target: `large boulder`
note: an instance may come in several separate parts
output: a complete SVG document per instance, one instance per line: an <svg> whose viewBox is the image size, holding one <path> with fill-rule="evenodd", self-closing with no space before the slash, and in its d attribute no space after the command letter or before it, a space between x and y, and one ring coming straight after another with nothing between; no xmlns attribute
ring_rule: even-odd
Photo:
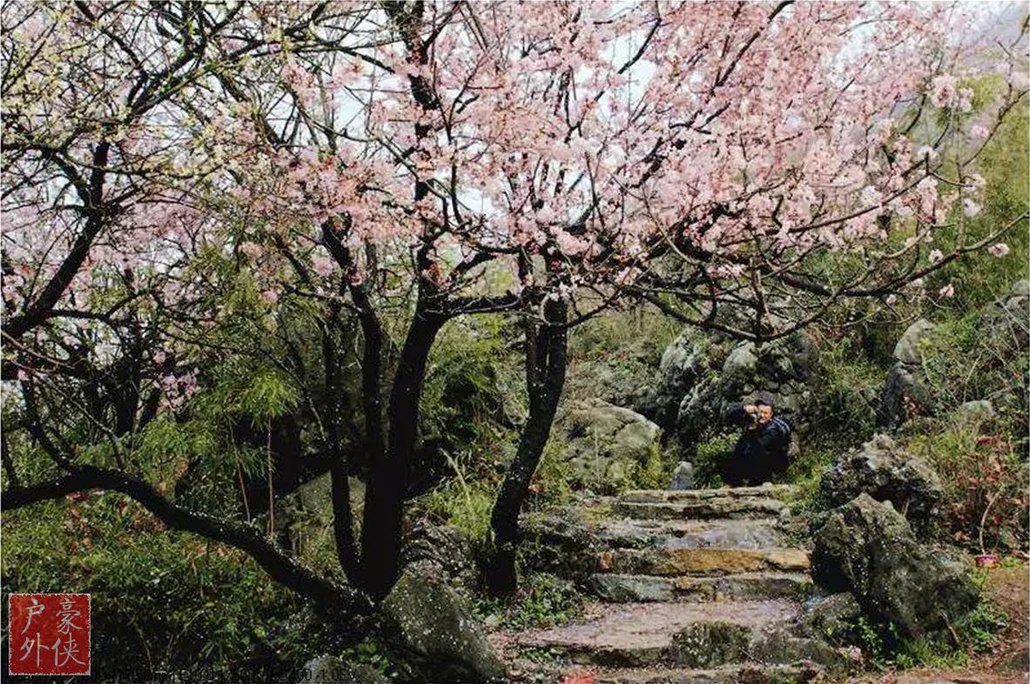
<svg viewBox="0 0 1030 684"><path fill-rule="evenodd" d="M854 645L859 643L861 636L858 632L858 621L862 614L862 607L851 593L838 593L827 596L816 597L806 603L797 620L797 630L800 635L824 639L835 645Z"/></svg>
<svg viewBox="0 0 1030 684"><path fill-rule="evenodd" d="M887 502L877 502L864 492L850 502L832 511L816 533L812 555L812 570L815 581L831 592L851 592L866 613L875 619L893 623L903 635L912 638L933 637L945 634L948 629L977 605L979 597L964 565L917 541L907 521Z"/></svg>
<svg viewBox="0 0 1030 684"><path fill-rule="evenodd" d="M274 521L277 538L281 545L292 550L295 555L301 555L313 544L322 538L327 527L332 525L333 515L331 473L325 472L298 485L294 491L276 498ZM365 484L355 477L348 477L351 513L360 520L364 500ZM255 517L255 521L264 528L268 523L267 512Z"/></svg>
<svg viewBox="0 0 1030 684"><path fill-rule="evenodd" d="M698 382L717 371L721 350L713 348L714 342L710 339L700 337L689 331L682 334L664 350L660 363L657 381L638 405L640 412L652 419L667 433L675 432L680 404Z"/></svg>
<svg viewBox="0 0 1030 684"><path fill-rule="evenodd" d="M1022 331L1025 337L1026 323L1030 309L1030 280L1020 280L1015 282L1009 293L995 301L994 305L988 312L986 317L989 323L999 332L1003 332L1005 327L1012 327Z"/></svg>
<svg viewBox="0 0 1030 684"><path fill-rule="evenodd" d="M955 410L955 417L959 424L967 426L975 427L996 417L997 413L992 402L989 400L982 399L964 402Z"/></svg>
<svg viewBox="0 0 1030 684"><path fill-rule="evenodd" d="M660 456L660 427L636 412L598 400L574 404L558 421L558 428L564 435L567 445L565 454L571 467L571 479L579 486L605 492L613 491L624 485L633 483L638 472L647 466L650 459Z"/></svg>
<svg viewBox="0 0 1030 684"><path fill-rule="evenodd" d="M924 319L918 319L907 328L896 344L893 354L895 361L889 372L883 388L880 394L877 412L877 424L882 427L895 428L916 415L933 415L936 410L935 401L926 383L921 366L923 350L928 340L937 332L937 326Z"/></svg>
<svg viewBox="0 0 1030 684"><path fill-rule="evenodd" d="M936 472L926 461L903 450L888 435L878 434L860 448L844 455L824 474L820 483L819 502L823 508L837 507L849 502L862 492L879 501L890 501L909 521L917 530L925 530L935 515L937 506L943 495L942 485Z"/></svg>
<svg viewBox="0 0 1030 684"><path fill-rule="evenodd" d="M427 565L416 564L406 569L381 605L384 638L389 640L395 659L404 677L410 681L461 682L501 682L506 675L504 663L487 638L482 626L474 617L464 599Z"/></svg>
<svg viewBox="0 0 1030 684"><path fill-rule="evenodd" d="M681 461L674 470L671 477L669 489L674 490L687 490L694 489L695 485L694 470L691 462Z"/></svg>

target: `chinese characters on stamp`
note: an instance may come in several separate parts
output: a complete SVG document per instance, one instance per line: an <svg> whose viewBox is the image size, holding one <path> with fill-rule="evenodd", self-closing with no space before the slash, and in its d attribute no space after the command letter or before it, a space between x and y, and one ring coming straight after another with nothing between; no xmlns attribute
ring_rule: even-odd
<svg viewBox="0 0 1030 684"><path fill-rule="evenodd" d="M9 599L9 675L90 675L90 596L86 594L10 594Z"/></svg>

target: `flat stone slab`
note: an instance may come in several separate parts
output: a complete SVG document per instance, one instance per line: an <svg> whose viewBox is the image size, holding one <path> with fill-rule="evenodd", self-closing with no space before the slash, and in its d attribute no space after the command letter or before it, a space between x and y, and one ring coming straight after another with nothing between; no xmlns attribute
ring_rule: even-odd
<svg viewBox="0 0 1030 684"><path fill-rule="evenodd" d="M615 509L618 514L627 517L646 520L665 519L700 519L729 518L733 519L748 518L776 517L788 505L779 499L762 497L729 497L728 496L670 502L636 502L621 500L615 504Z"/></svg>
<svg viewBox="0 0 1030 684"><path fill-rule="evenodd" d="M656 668L601 670L596 673L596 684L731 684L752 683L801 684L816 680L820 673L820 668L804 666L746 664L712 669Z"/></svg>
<svg viewBox="0 0 1030 684"><path fill-rule="evenodd" d="M756 632L769 625L791 619L799 612L799 603L783 600L735 601L707 603L666 602L656 603L596 604L582 620L554 628L530 630L514 635L515 642L522 647L545 648L560 652L574 662L612 667L640 667L666 662L675 645L676 636L685 630L708 626L732 626Z"/></svg>
<svg viewBox="0 0 1030 684"><path fill-rule="evenodd" d="M599 557L598 570L622 574L672 576L695 575L705 576L767 571L807 572L810 566L808 553L802 549L790 548L757 549L687 548L650 548L646 549L618 549L602 552Z"/></svg>
<svg viewBox="0 0 1030 684"><path fill-rule="evenodd" d="M793 485L779 485L767 484L762 486L710 489L676 490L634 490L626 492L620 497L620 501L635 503L654 503L703 500L717 498L762 498L790 496L797 491L797 487Z"/></svg>
<svg viewBox="0 0 1030 684"><path fill-rule="evenodd" d="M812 589L812 582L808 574L781 572L753 572L711 577L663 577L648 575L610 574L594 574L589 581L591 590L601 599L610 603L619 603L680 600L697 602L751 599L785 599L802 600Z"/></svg>
<svg viewBox="0 0 1030 684"><path fill-rule="evenodd" d="M659 546L670 548L773 548L785 545L786 541L784 534L777 526L776 519L766 518L762 519L664 520L660 519L646 520L627 519L606 521L599 529L599 537L613 548L639 548Z"/></svg>

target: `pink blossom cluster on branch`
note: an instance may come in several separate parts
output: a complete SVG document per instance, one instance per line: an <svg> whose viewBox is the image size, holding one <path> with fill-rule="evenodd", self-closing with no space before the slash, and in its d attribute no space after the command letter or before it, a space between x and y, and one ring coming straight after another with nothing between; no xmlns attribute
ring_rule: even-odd
<svg viewBox="0 0 1030 684"><path fill-rule="evenodd" d="M400 268L457 296L488 290L487 267L496 263L513 293L544 282L525 261L543 255L570 297L579 286L627 286L646 281L658 259L677 257L689 266L691 285L733 282L765 264L767 275L818 250L869 250L895 230L911 235L904 249L918 251L955 212L972 219L980 209L978 177L960 163L958 175L943 172L947 155L974 157L996 129L997 117L1026 93L1012 66L1007 94L973 112L969 71L951 37L963 20L954 7L906 3L434 2L417 5L418 15L359 1L315 8L304 3L234 4L175 14L138 3L84 3L47 14L30 3L12 3L4 52L14 75L4 87L5 169L4 303L9 314L39 323L53 308L87 308L91 289L133 275L159 279L163 302L191 298L183 270L200 249L240 250L254 265L269 304L300 265L315 279L363 282L371 268ZM947 113L943 132L927 140L924 128L930 106ZM348 264L331 254L323 238L325 225L350 255ZM376 265L364 263L364 246L382 249ZM423 263L405 266L416 251Z"/></svg>

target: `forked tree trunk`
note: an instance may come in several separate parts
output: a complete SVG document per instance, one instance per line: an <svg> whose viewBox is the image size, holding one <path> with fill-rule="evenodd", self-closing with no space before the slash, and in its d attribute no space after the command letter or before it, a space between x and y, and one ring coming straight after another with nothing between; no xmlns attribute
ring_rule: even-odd
<svg viewBox="0 0 1030 684"><path fill-rule="evenodd" d="M545 324L531 322L527 328L526 361L527 389L529 396L529 414L521 435L516 455L508 469L492 511L493 553L486 575L489 591L498 596L510 595L517 587L516 555L519 533L519 516L529 490L529 486L547 443L565 380L567 360L567 304L563 301L548 300L544 308Z"/></svg>
<svg viewBox="0 0 1030 684"><path fill-rule="evenodd" d="M384 457L371 462L363 518L361 563L364 589L376 599L383 598L390 590L398 577L401 545L404 500L408 490L412 457L417 439L420 401L430 350L446 318L422 311L417 313L409 329L394 378L388 411L388 446Z"/></svg>

